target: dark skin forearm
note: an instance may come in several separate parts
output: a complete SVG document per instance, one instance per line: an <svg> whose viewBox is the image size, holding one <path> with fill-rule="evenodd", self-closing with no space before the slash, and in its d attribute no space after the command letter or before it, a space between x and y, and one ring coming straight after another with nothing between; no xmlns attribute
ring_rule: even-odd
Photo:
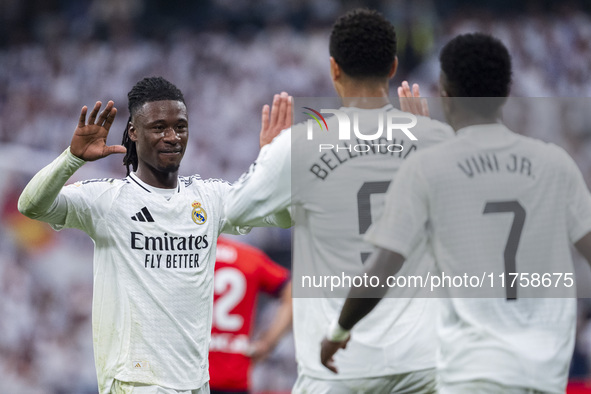
<svg viewBox="0 0 591 394"><path fill-rule="evenodd" d="M347 298L343 306L338 322L341 327L347 330L351 330L355 324L356 324L363 318L372 311L382 298Z"/></svg>
<svg viewBox="0 0 591 394"><path fill-rule="evenodd" d="M388 289L387 287L379 287L373 288L357 287L351 289L347 299L344 304L339 319L339 325L343 328L348 330L352 329L355 324L372 311L379 302L385 295ZM396 274L400 269L405 259L402 255L382 248L377 248L368 259L366 262L366 272L368 276L376 276L380 278L380 283L385 283L388 277Z"/></svg>
<svg viewBox="0 0 591 394"><path fill-rule="evenodd" d="M360 320L373 310L374 308L385 295L387 291L387 287L379 287L373 288L352 288L344 305L341 312L338 323L343 328L349 330ZM404 261L404 257L397 253L386 250L378 247L367 260L365 273L370 277L375 276L380 277L380 283L385 283L388 276L395 275L400 269ZM321 351L320 358L323 365L334 373L339 373L334 363L333 355L341 348L345 348L349 339L339 342L335 342L330 340L325 337L321 345Z"/></svg>

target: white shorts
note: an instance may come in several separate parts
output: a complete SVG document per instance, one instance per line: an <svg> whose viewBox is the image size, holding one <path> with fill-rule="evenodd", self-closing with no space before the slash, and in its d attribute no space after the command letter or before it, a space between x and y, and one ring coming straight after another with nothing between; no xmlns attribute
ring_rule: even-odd
<svg viewBox="0 0 591 394"><path fill-rule="evenodd" d="M368 378L337 380L327 380L319 379L304 375L299 375L297 380L292 390L292 394L378 394L396 393L407 394L413 393L422 394L436 394L436 373L435 369L424 369L426 370L416 371L400 374L378 377Z"/></svg>
<svg viewBox="0 0 591 394"><path fill-rule="evenodd" d="M197 389L191 390L178 390L167 388L160 386L129 382L124 382L115 380L111 388L111 394L210 394L209 382Z"/></svg>
<svg viewBox="0 0 591 394"><path fill-rule="evenodd" d="M439 382L438 394L543 394L548 393L537 390L514 386L507 386L490 381L482 380L473 381L450 383Z"/></svg>

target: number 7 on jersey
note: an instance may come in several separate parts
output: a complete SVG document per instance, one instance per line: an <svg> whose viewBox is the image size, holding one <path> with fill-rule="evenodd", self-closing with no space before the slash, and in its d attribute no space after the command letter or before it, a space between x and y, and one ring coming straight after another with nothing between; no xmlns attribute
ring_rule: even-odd
<svg viewBox="0 0 591 394"><path fill-rule="evenodd" d="M516 200L511 201L491 202L487 202L484 209L483 214L498 213L513 213L514 217L513 221L506 244L504 252L504 272L506 288L506 300L517 300L517 289L514 285L514 280L510 285L509 277L511 273L515 274L517 272L516 267L516 256L519 243L526 216L526 212L522 205Z"/></svg>

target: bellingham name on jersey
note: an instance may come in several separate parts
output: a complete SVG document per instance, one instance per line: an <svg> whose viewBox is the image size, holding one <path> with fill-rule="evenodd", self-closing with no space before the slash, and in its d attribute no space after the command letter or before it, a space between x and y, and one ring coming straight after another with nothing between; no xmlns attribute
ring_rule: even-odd
<svg viewBox="0 0 591 394"><path fill-rule="evenodd" d="M414 151L418 149L417 145L404 139L395 140L397 139L389 140L383 137L375 141L367 141L357 138L355 146L344 141L342 145L331 145L329 152L322 153L310 168L310 172L323 181L327 178L329 174L339 166L351 159L372 155L389 155L395 158L405 159ZM405 142L407 147L409 148L405 148Z"/></svg>

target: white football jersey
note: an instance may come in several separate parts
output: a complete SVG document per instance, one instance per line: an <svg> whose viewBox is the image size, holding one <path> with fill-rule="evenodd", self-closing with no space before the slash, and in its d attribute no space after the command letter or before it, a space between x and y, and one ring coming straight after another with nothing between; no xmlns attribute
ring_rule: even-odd
<svg viewBox="0 0 591 394"><path fill-rule="evenodd" d="M79 182L63 188L54 207L64 207L67 211L65 223L51 225L57 229L67 227L81 229L91 236L95 245L94 261L93 332L94 350L100 393L109 393L113 379L167 387L179 390L197 389L208 381L208 350L212 320L213 278L217 237L225 226L222 203L231 185L219 180L202 180L197 176L179 177L177 191L168 199L150 190L133 174L122 180L104 179Z"/></svg>
<svg viewBox="0 0 591 394"><path fill-rule="evenodd" d="M369 141L358 139L343 141L338 139L337 117L326 118L328 132L315 128L313 141L307 141L307 123L299 124L283 132L270 144L262 149L256 162L240 181L234 185L225 208L229 218L236 225L266 215L290 204L295 222L293 247L294 321L295 344L300 373L323 379L347 379L389 375L435 367L435 343L433 299L386 299L354 329L346 351L338 352L335 359L340 374L333 374L320 363L320 344L331 321L337 318L349 287L341 287L334 292L330 292L330 285L317 287L307 285L325 275L360 274L363 267L362 262L373 249L361 238L373 220L381 215L384 194L399 166L408 158L429 146L452 137L454 133L448 125L423 117L418 117L418 124L410 129L418 140L414 141L398 129L389 141L385 138ZM380 113L404 118L408 115L389 105L379 109L339 108L352 120L357 116L359 129L366 135L376 132ZM424 243L417 250L417 264L428 268L433 264Z"/></svg>
<svg viewBox="0 0 591 394"><path fill-rule="evenodd" d="M447 287L448 298L443 299L438 334L440 351L438 365L441 381L448 382L490 380L504 385L525 387L546 392L564 393L574 341L576 299L573 282L564 276L573 272L569 246L591 230L591 198L578 167L563 150L553 145L515 134L500 124L474 126L459 130L456 138L431 149L428 154L419 153L402 166L387 197L385 214L368 232L366 239L374 244L407 256L417 238L421 238L427 224L438 270L450 277L477 276L485 281L483 291L474 280L469 287L462 285ZM513 288L501 282L507 272L509 280L522 273L518 280L521 285ZM541 282L544 273L550 279ZM394 193L401 188L406 193ZM536 281L533 274L540 275Z"/></svg>

